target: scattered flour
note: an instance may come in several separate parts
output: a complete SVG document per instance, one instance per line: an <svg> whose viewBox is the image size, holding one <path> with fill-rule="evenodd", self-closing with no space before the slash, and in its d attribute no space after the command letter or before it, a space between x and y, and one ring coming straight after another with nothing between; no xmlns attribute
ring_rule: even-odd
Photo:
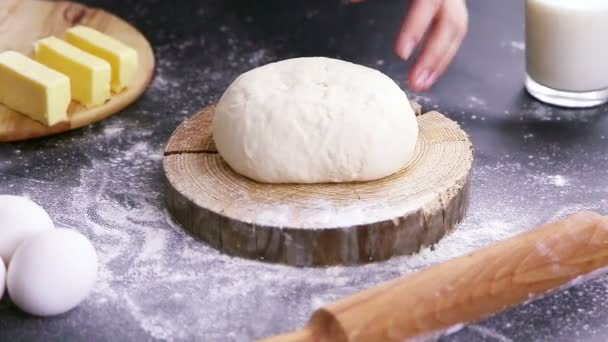
<svg viewBox="0 0 608 342"><path fill-rule="evenodd" d="M483 108L487 107L487 105L485 101L475 96L469 96L468 101L468 107L471 108Z"/></svg>
<svg viewBox="0 0 608 342"><path fill-rule="evenodd" d="M138 258L143 261L147 261L151 260L160 259L162 256L162 254L166 247L167 235L167 231L163 230L156 230L150 229L150 231L145 234L144 240L144 244L141 252Z"/></svg>
<svg viewBox="0 0 608 342"><path fill-rule="evenodd" d="M549 185L557 187L564 187L569 185L569 180L565 176L559 175L547 175L543 173L539 174L541 175L533 175L531 176L534 180L542 185ZM529 156L529 159L533 159L533 156Z"/></svg>
<svg viewBox="0 0 608 342"><path fill-rule="evenodd" d="M488 338L493 341L502 342L512 342L513 340L503 335L492 329L479 325L469 325L468 328L477 332L482 336L486 338Z"/></svg>
<svg viewBox="0 0 608 342"><path fill-rule="evenodd" d="M525 42L517 41L511 41L510 44L510 46L514 49L522 51L525 49Z"/></svg>
<svg viewBox="0 0 608 342"><path fill-rule="evenodd" d="M71 191L71 196L58 205L52 214L60 224L79 229L91 237L99 253L100 265L99 279L93 295L85 304L92 310L103 310L110 302L123 308L152 337L167 340L179 340L197 338L212 340L225 338L225 331L232 331L234 340L265 336L277 326L294 328L306 321L314 309L372 285L472 251L480 247L513 235L527 228L528 213L512 214L506 206L496 213L491 213L474 204L467 219L460 228L440 242L434 249L428 248L415 256L397 258L384 262L355 267L299 268L269 264L229 257L212 249L190 237L170 219L164 207L161 190L154 179L160 170L160 165L147 163L149 151L156 150L148 143L139 141L127 146L106 160L93 160L91 165L81 171L79 186ZM256 314L262 325L243 328L242 324L249 321L246 317ZM278 304L284 297L297 298L290 309ZM101 170L103 177L92 177ZM95 195L98 199L91 202L91 195ZM309 290L301 292L301 286Z"/></svg>
<svg viewBox="0 0 608 342"><path fill-rule="evenodd" d="M266 49L262 49L255 51L249 58L249 64L258 66L264 61L267 59L267 55L268 53Z"/></svg>
<svg viewBox="0 0 608 342"><path fill-rule="evenodd" d="M525 50L525 42L521 41L505 41L501 43L502 48L503 47L508 47L510 48L512 52L521 52Z"/></svg>
<svg viewBox="0 0 608 342"><path fill-rule="evenodd" d="M548 176L549 180L550 183L556 186L561 187L568 185L569 182L568 181L564 176L560 175L551 175L553 176Z"/></svg>
<svg viewBox="0 0 608 342"><path fill-rule="evenodd" d="M122 126L116 124L115 122L104 127L103 131L104 137L109 138L113 138L119 135L124 131L124 127L120 127Z"/></svg>

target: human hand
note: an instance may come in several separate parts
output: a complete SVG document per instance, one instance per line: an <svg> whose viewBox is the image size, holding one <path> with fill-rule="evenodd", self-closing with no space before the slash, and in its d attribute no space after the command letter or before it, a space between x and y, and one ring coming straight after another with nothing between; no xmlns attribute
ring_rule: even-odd
<svg viewBox="0 0 608 342"><path fill-rule="evenodd" d="M424 37L428 35L421 53L409 73L408 82L411 88L417 91L427 91L445 71L455 56L466 34L468 27L468 15L465 0L412 0L410 9L403 23L395 44L395 50L398 55L405 60L409 58L414 50L421 42ZM366 1L364 0L350 0L351 4Z"/></svg>

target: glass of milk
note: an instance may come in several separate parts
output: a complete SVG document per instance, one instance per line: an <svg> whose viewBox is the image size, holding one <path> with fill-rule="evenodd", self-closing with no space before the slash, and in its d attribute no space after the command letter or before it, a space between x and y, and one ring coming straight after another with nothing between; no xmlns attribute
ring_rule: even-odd
<svg viewBox="0 0 608 342"><path fill-rule="evenodd" d="M531 95L544 102L555 105L567 107L590 107L608 102L608 0L526 0L526 67L527 71L526 88Z"/></svg>

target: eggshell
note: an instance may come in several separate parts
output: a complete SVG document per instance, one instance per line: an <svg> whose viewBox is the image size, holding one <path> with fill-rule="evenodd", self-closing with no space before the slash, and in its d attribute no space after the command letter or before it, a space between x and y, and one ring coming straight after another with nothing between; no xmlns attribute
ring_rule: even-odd
<svg viewBox="0 0 608 342"><path fill-rule="evenodd" d="M7 266L10 262L11 258L16 249L24 240L41 232L54 228L53 222L45 210L33 201L25 197L9 195L0 195L0 256Z"/></svg>
<svg viewBox="0 0 608 342"><path fill-rule="evenodd" d="M94 286L97 275L97 257L94 247L86 237L74 230L62 228L57 228L39 234L27 240L17 249L8 268L7 279L7 288L10 297L15 304L24 311L37 316L46 316L57 315L71 310L83 301Z"/></svg>
<svg viewBox="0 0 608 342"><path fill-rule="evenodd" d="M5 288L6 280L6 269L4 263L0 257L0 300L3 297Z"/></svg>

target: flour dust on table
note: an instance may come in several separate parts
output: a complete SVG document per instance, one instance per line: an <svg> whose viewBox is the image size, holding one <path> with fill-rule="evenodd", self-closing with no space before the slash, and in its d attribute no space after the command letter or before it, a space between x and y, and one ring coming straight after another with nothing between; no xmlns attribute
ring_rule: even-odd
<svg viewBox="0 0 608 342"><path fill-rule="evenodd" d="M154 185L159 168L156 158L161 149L135 140L106 159L92 159L89 166L80 171L79 185L72 190L69 198L57 204L53 214L63 226L81 226L95 242L100 260L99 278L93 294L85 303L85 309L106 312L110 303L117 305L152 337L170 340L180 340L198 337L207 340L221 340L225 338L239 340L270 335L272 323L278 320L285 329L301 325L314 309L378 282L417 270L473 250L480 246L512 235L519 231L519 225L525 218L509 222L513 213L506 211L497 215L477 208L467 219L462 228L450 235L433 250L427 249L412 257L399 257L387 262L355 267L301 268L267 264L230 257L220 253L191 238L170 220L163 207L162 196ZM275 299L300 295L302 300L283 310L274 309ZM258 325L241 327L239 322L249 315L260 315ZM313 288L311 292L301 293L298 289L302 286ZM201 331L196 327L215 327ZM100 171L102 177L90 177ZM224 335L227 330L233 331L232 335ZM258 297L253 301L243 300ZM223 319L228 314L232 319Z"/></svg>

